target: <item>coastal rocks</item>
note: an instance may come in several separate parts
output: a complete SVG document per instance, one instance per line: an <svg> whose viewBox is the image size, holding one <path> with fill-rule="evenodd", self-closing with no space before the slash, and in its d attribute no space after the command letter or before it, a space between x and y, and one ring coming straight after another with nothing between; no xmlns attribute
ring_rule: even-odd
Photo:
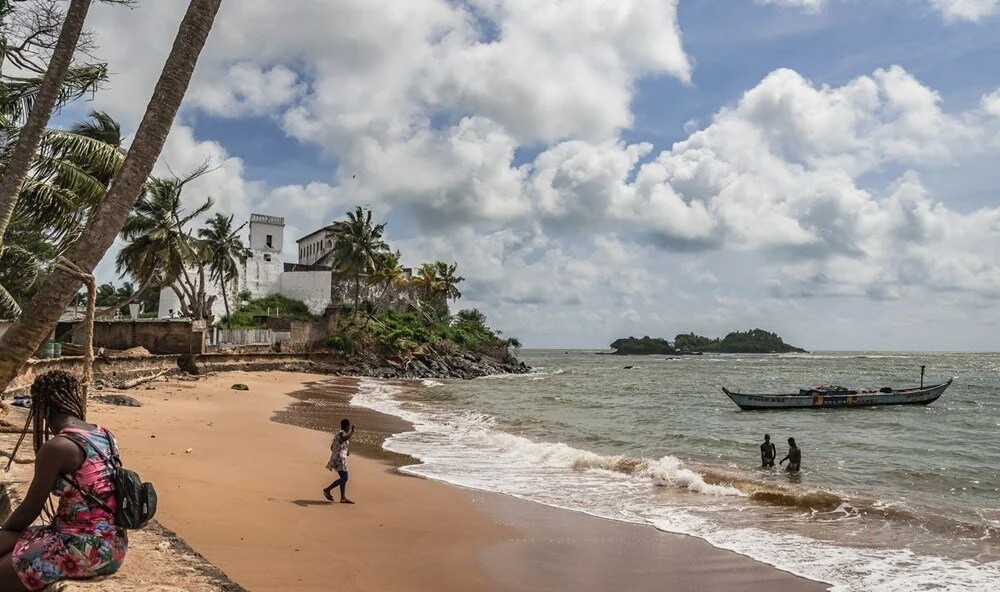
<svg viewBox="0 0 1000 592"><path fill-rule="evenodd" d="M141 407L142 403L134 398L124 395L110 394L108 395L101 395L93 397L94 400L105 403L118 406L137 407Z"/></svg>
<svg viewBox="0 0 1000 592"><path fill-rule="evenodd" d="M238 384L233 384L231 387L232 390L243 391L250 391L249 387L245 384L241 383L236 383Z"/></svg>

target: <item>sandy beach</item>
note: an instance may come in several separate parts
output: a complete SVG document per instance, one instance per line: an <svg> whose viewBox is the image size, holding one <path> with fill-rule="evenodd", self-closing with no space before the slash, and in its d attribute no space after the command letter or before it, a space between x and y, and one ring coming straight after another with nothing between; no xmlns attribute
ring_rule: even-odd
<svg viewBox="0 0 1000 592"><path fill-rule="evenodd" d="M386 434L408 428L405 422L392 417L346 406L355 381L308 374L237 372L213 375L195 382L166 381L128 392L144 404L140 409L94 403L90 419L111 428L119 438L125 463L156 484L161 497L157 518L236 582L250 590L319 590L335 586L351 590L769 590L824 590L827 586L805 580L693 538L662 533L651 528L605 520L503 496L464 489L395 473L392 468L407 459L380 453L379 444ZM325 470L330 438L326 424L343 413L360 425L351 460L349 493L357 505L329 504L320 494L333 475ZM250 391L231 390L234 383L245 383Z"/></svg>

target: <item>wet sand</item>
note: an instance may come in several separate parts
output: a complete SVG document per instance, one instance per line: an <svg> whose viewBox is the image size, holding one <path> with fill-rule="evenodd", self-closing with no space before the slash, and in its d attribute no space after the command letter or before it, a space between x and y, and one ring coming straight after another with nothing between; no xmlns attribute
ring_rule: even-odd
<svg viewBox="0 0 1000 592"><path fill-rule="evenodd" d="M322 589L422 591L623 590L820 591L827 586L806 580L690 537L662 533L648 527L610 521L495 494L473 491L396 473L392 468L410 459L380 451L383 438L411 427L399 418L349 406L354 380L276 372L219 374L194 382L157 383L152 389L128 392L146 405L141 408L94 406L92 416L118 434L127 464L155 483L161 493L159 520L248 590L318 590ZM351 450L349 495L357 505L329 504L319 492L334 477L323 468L329 455L330 430L346 415L361 426ZM230 390L232 383L247 383L248 392Z"/></svg>

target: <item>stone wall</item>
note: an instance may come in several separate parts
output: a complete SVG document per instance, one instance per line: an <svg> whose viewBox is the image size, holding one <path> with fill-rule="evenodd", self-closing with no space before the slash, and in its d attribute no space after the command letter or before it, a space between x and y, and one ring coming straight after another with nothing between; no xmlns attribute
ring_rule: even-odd
<svg viewBox="0 0 1000 592"><path fill-rule="evenodd" d="M95 322L93 347L104 347L117 350L124 350L139 346L146 348L152 354L198 354L204 351L204 331L194 331L192 323L188 321L159 321L103 321ZM74 335L74 340L82 338L82 331Z"/></svg>

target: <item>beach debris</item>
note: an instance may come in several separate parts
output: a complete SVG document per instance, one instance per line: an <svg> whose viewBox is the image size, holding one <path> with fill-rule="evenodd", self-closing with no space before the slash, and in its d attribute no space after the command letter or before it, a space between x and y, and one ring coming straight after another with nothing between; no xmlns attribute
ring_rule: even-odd
<svg viewBox="0 0 1000 592"><path fill-rule="evenodd" d="M95 400L105 403L118 406L137 407L141 407L142 403L134 398L125 395L113 394L103 395L91 397Z"/></svg>
<svg viewBox="0 0 1000 592"><path fill-rule="evenodd" d="M191 448L187 448L185 451L186 454L189 454L193 452L193 449Z"/></svg>
<svg viewBox="0 0 1000 592"><path fill-rule="evenodd" d="M151 353L145 348L141 346L137 346L132 348L127 349L117 354L116 357L127 358L139 358L150 357Z"/></svg>
<svg viewBox="0 0 1000 592"><path fill-rule="evenodd" d="M138 378L129 381L125 381L119 384L117 388L124 390L130 389L140 385L157 379L165 375L170 370L164 370L152 375Z"/></svg>
<svg viewBox="0 0 1000 592"><path fill-rule="evenodd" d="M178 358L177 363L178 367L184 372L191 375L198 375L200 372L196 362L195 356L191 355L183 355Z"/></svg>
<svg viewBox="0 0 1000 592"><path fill-rule="evenodd" d="M249 387L245 384L241 383L237 383L232 385L231 389L233 390L244 391L250 391Z"/></svg>

